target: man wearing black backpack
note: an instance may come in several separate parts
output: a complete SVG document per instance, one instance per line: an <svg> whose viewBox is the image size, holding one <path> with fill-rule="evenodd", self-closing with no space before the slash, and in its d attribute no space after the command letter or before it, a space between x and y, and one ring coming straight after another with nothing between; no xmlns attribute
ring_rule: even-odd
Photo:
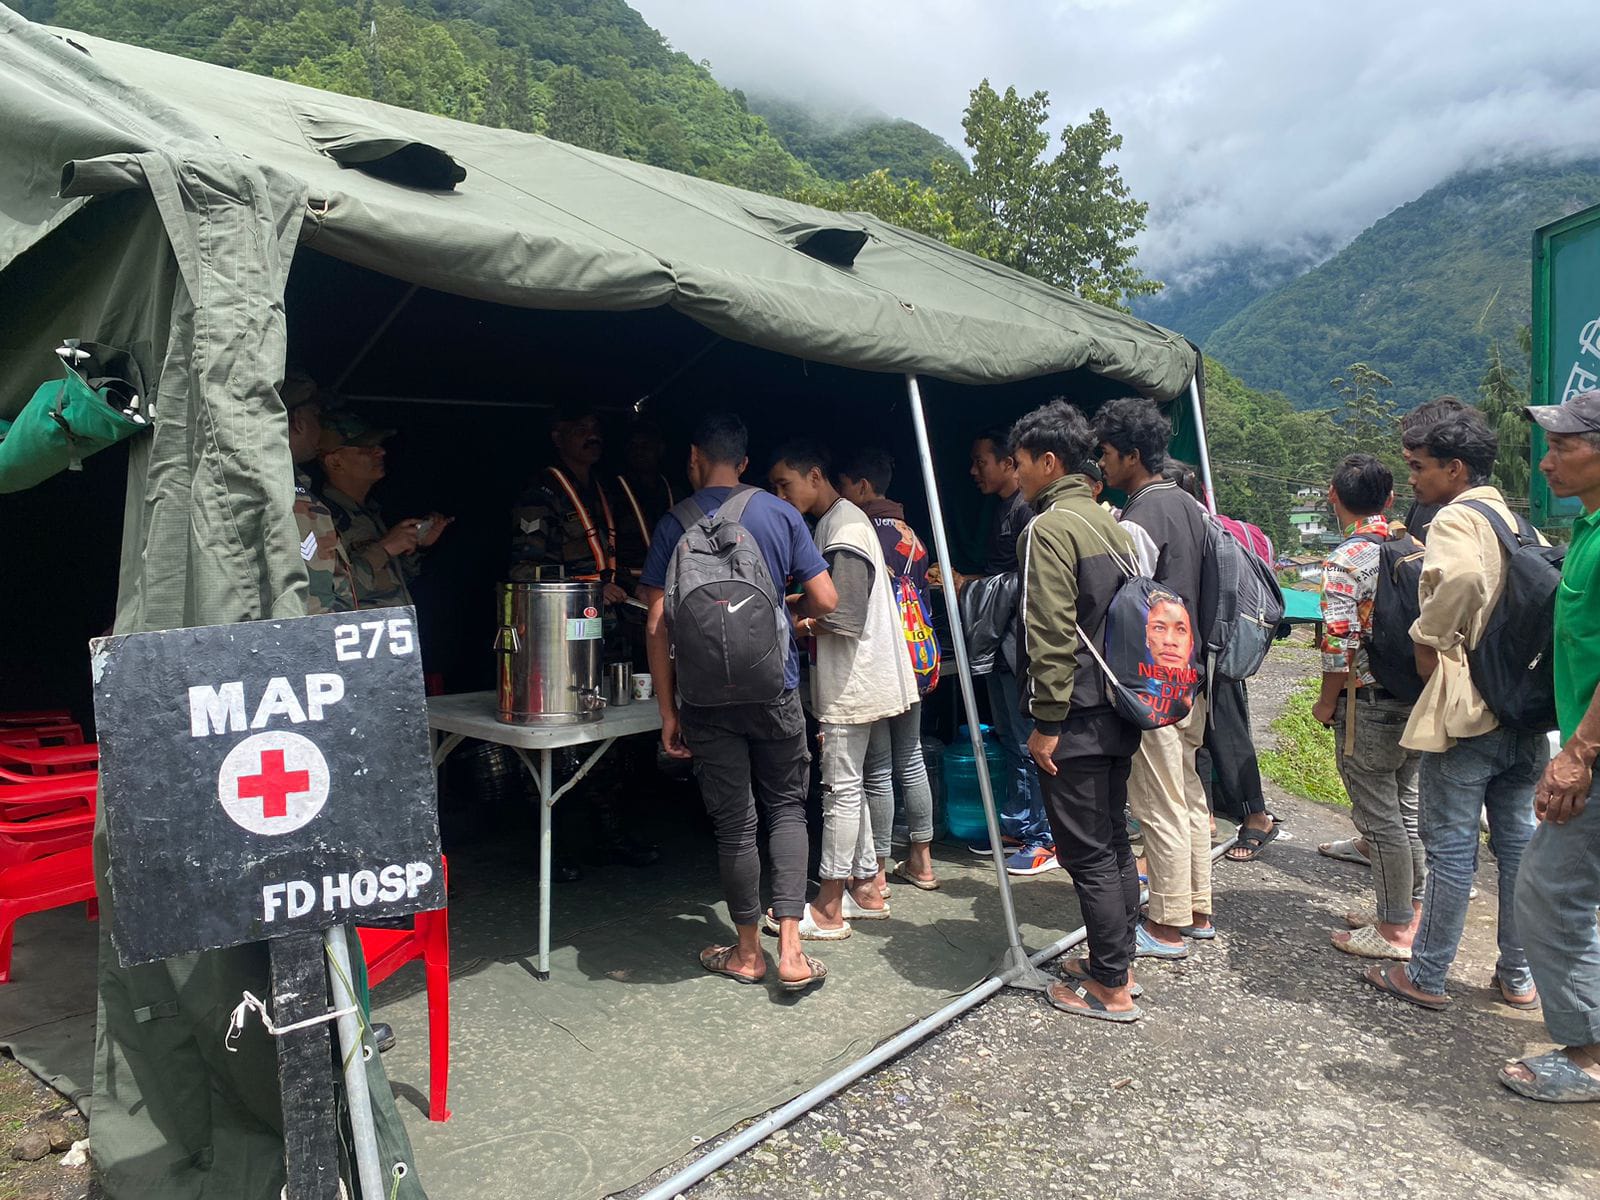
<svg viewBox="0 0 1600 1200"><path fill-rule="evenodd" d="M757 847L758 805L765 825L771 869L772 912L779 925L779 981L785 991L802 991L826 977L824 964L803 953L798 927L804 908L809 844L804 808L810 767L804 717L798 697L799 659L783 613L783 593L790 582L804 589L795 613L812 618L829 614L838 602L832 580L807 528L794 509L764 491L740 486L747 459L748 435L741 419L729 413L704 417L693 435L687 473L695 493L657 522L641 579L641 594L648 604L647 631L649 658L662 720L661 741L667 755L692 759L702 796L716 829L722 884L738 938L736 946L709 946L699 956L705 969L743 983L760 983L768 970L760 939L760 858ZM668 626L667 587L676 586L680 544L705 535L730 497L739 498L737 525L722 532L732 540L749 536L759 550L766 577L735 599L712 600L728 610L770 613L773 628L753 630L752 644L765 634L773 644L747 647L765 662L775 648L783 663L775 699L723 704L678 703L677 674L705 675L707 663L695 660L716 653L686 625L677 638ZM677 595L674 602L687 607L695 602Z"/></svg>
<svg viewBox="0 0 1600 1200"><path fill-rule="evenodd" d="M1437 1010L1450 1003L1444 987L1462 936L1479 849L1479 813L1486 810L1499 877L1498 960L1493 981L1506 1004L1522 1009L1537 1007L1538 999L1516 924L1514 900L1522 856L1533 830L1533 788L1550 754L1545 733L1505 727L1475 682L1474 660L1502 597L1511 558L1497 529L1517 529L1520 524L1490 480L1498 449L1496 435L1475 410L1443 415L1405 448L1411 483L1419 503L1443 505L1431 522L1418 592L1421 613L1412 627L1418 671L1427 681L1402 738L1402 746L1420 751L1421 834L1426 853L1427 881L1419 926L1408 963L1372 967L1363 976L1377 988L1417 1006ZM1549 614L1529 613L1522 624L1548 628ZM1529 541L1544 542L1528 530Z"/></svg>
<svg viewBox="0 0 1600 1200"><path fill-rule="evenodd" d="M1212 920L1210 810L1195 762L1206 728L1206 699L1196 693L1190 713L1177 724L1143 732L1128 785L1129 808L1143 830L1150 884L1148 919L1137 928L1137 954L1170 960L1188 956L1186 939L1211 940L1216 936ZM1183 600L1196 629L1202 628L1201 596L1208 518L1200 504L1162 474L1172 427L1153 402L1138 397L1109 401L1096 416L1094 428L1107 485L1127 494L1121 523L1137 525L1149 535L1161 556L1155 578Z"/></svg>
<svg viewBox="0 0 1600 1200"><path fill-rule="evenodd" d="M1382 687L1371 666L1369 647L1374 624L1384 616L1375 611L1383 546L1391 537L1384 511L1393 502L1393 480L1389 469L1370 454L1353 454L1334 472L1328 498L1345 539L1325 561L1321 603L1323 624L1321 693L1312 716L1334 730L1336 763L1352 807L1352 820L1369 851L1376 902L1375 912L1349 915L1351 930L1335 932L1331 939L1338 949L1361 957L1398 960L1409 959L1425 882L1424 852L1418 832L1418 754L1401 746L1400 742L1412 704Z"/></svg>

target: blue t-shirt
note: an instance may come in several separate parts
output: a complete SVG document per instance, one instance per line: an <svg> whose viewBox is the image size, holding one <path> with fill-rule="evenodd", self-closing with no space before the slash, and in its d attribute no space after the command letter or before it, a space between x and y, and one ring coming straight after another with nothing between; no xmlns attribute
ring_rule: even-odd
<svg viewBox="0 0 1600 1200"><path fill-rule="evenodd" d="M790 584L801 585L827 570L827 566L800 514L793 506L761 490L748 501L740 522L751 534L761 551L771 578L781 597ZM669 560L685 528L670 511L657 522L639 582L645 586L664 590ZM692 497L708 515L714 515L733 489L727 485L701 489ZM799 683L798 652L792 637L787 648L785 687L795 690Z"/></svg>

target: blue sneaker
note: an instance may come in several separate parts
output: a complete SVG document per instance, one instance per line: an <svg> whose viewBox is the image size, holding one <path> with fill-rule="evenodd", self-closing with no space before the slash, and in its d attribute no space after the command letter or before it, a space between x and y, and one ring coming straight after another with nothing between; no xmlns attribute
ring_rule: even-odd
<svg viewBox="0 0 1600 1200"><path fill-rule="evenodd" d="M1029 876L1041 874L1054 869L1058 869L1060 865L1053 846L1039 845L1020 848L1006 859L1006 870L1009 875L1018 876Z"/></svg>

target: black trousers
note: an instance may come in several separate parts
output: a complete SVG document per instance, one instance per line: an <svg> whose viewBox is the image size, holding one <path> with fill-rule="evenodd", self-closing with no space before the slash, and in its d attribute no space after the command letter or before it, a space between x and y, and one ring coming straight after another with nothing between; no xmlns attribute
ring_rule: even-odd
<svg viewBox="0 0 1600 1200"><path fill-rule="evenodd" d="M1132 755L1091 755L1057 759L1057 775L1039 774L1049 823L1054 834L1057 859L1071 875L1087 931L1089 974L1107 988L1126 985L1134 951L1140 890L1137 867L1130 847L1126 819L1127 783Z"/></svg>
<svg viewBox="0 0 1600 1200"><path fill-rule="evenodd" d="M771 875L772 909L775 916L801 918L804 909L809 847L805 809L810 760L804 717L796 691L789 691L774 704L680 709L681 733L693 756L693 764L703 800L715 827L722 886L735 925L754 925L760 918L761 859L757 842L758 822L765 824Z"/></svg>
<svg viewBox="0 0 1600 1200"><path fill-rule="evenodd" d="M1201 778L1207 781L1213 810L1237 819L1267 811L1251 728L1246 682L1218 679L1213 681L1210 691L1211 702L1204 747L1211 757L1212 773L1202 771Z"/></svg>

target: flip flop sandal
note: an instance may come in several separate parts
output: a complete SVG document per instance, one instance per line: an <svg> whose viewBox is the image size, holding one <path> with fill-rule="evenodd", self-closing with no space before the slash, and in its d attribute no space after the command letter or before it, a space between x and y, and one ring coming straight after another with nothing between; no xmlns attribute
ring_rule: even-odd
<svg viewBox="0 0 1600 1200"><path fill-rule="evenodd" d="M881 909L866 908L858 904L847 890L843 897L841 911L842 917L848 922L854 921L887 920L891 915L890 906L886 903Z"/></svg>
<svg viewBox="0 0 1600 1200"><path fill-rule="evenodd" d="M1061 983L1053 983L1046 986L1044 997L1050 1005L1060 1011L1074 1015L1117 1023L1133 1023L1145 1015L1137 1005L1128 1010L1110 1010L1082 985L1071 987ZM1083 1005L1076 1005L1058 998L1059 990L1076 996L1083 1001Z"/></svg>
<svg viewBox="0 0 1600 1200"><path fill-rule="evenodd" d="M1058 967L1058 972L1064 981L1074 984L1082 983L1089 979L1087 962L1085 958L1062 959ZM1144 985L1134 982L1130 989L1130 997L1136 1000L1141 998L1145 993Z"/></svg>
<svg viewBox="0 0 1600 1200"><path fill-rule="evenodd" d="M1213 924L1204 927L1196 926L1180 927L1179 932L1183 937L1199 941L1206 941L1215 940L1217 936L1217 927Z"/></svg>
<svg viewBox="0 0 1600 1200"><path fill-rule="evenodd" d="M840 928L825 929L817 925L813 915L811 906L806 904L799 925L799 935L802 940L829 941L843 940L851 936L851 926L847 920ZM763 927L767 933L777 936L781 929L778 921L769 911L763 915Z"/></svg>
<svg viewBox="0 0 1600 1200"><path fill-rule="evenodd" d="M1415 1006L1431 1011L1442 1011L1450 1005L1449 997L1441 996L1436 1000L1413 995L1402 991L1393 984L1388 977L1388 967L1375 965L1363 972L1361 977L1372 986L1378 990Z"/></svg>
<svg viewBox="0 0 1600 1200"><path fill-rule="evenodd" d="M1372 959L1403 961L1411 961L1412 953L1409 948L1396 947L1383 938L1374 925L1366 925L1353 930L1348 940L1329 939L1336 949L1355 956Z"/></svg>
<svg viewBox="0 0 1600 1200"><path fill-rule="evenodd" d="M709 972L732 979L740 984L755 985L764 983L765 976L753 977L744 973L729 969L727 965L737 950L735 946L713 946L702 951L699 956L700 964Z"/></svg>
<svg viewBox="0 0 1600 1200"><path fill-rule="evenodd" d="M1259 859L1264 848L1277 838L1279 834L1278 826L1274 824L1266 831L1240 826L1237 833L1237 844L1224 853L1224 858L1232 862L1251 862ZM1239 850L1245 851L1241 854L1235 854Z"/></svg>
<svg viewBox="0 0 1600 1200"><path fill-rule="evenodd" d="M1503 1003L1512 1008L1523 1011L1537 1010L1541 1008L1541 1001L1535 987L1524 993L1511 993L1502 982L1497 971L1491 977L1490 986L1496 989Z"/></svg>
<svg viewBox="0 0 1600 1200"><path fill-rule="evenodd" d="M1319 854L1337 860L1370 867L1372 862L1369 857L1362 855L1356 848L1358 839L1353 838L1320 844L1317 849Z"/></svg>
<svg viewBox="0 0 1600 1200"><path fill-rule="evenodd" d="M1530 1082L1510 1076L1504 1067L1498 1074L1499 1081L1509 1089L1527 1098L1552 1103L1600 1102L1600 1082L1583 1070L1567 1055L1557 1050L1542 1055L1520 1059L1515 1062L1524 1066L1536 1077Z"/></svg>
<svg viewBox="0 0 1600 1200"><path fill-rule="evenodd" d="M793 993L801 992L823 983L828 976L828 969L821 961L807 954L804 959L811 970L811 975L801 980L779 980L780 987L784 992Z"/></svg>
<svg viewBox="0 0 1600 1200"><path fill-rule="evenodd" d="M921 879L909 873L904 863L897 863L890 873L893 878L924 891L935 891L941 889L941 882L938 878L928 879Z"/></svg>
<svg viewBox="0 0 1600 1200"><path fill-rule="evenodd" d="M1151 935L1141 922L1136 931L1135 957L1147 957L1172 960L1187 958L1190 952L1188 945L1173 946L1163 942Z"/></svg>

